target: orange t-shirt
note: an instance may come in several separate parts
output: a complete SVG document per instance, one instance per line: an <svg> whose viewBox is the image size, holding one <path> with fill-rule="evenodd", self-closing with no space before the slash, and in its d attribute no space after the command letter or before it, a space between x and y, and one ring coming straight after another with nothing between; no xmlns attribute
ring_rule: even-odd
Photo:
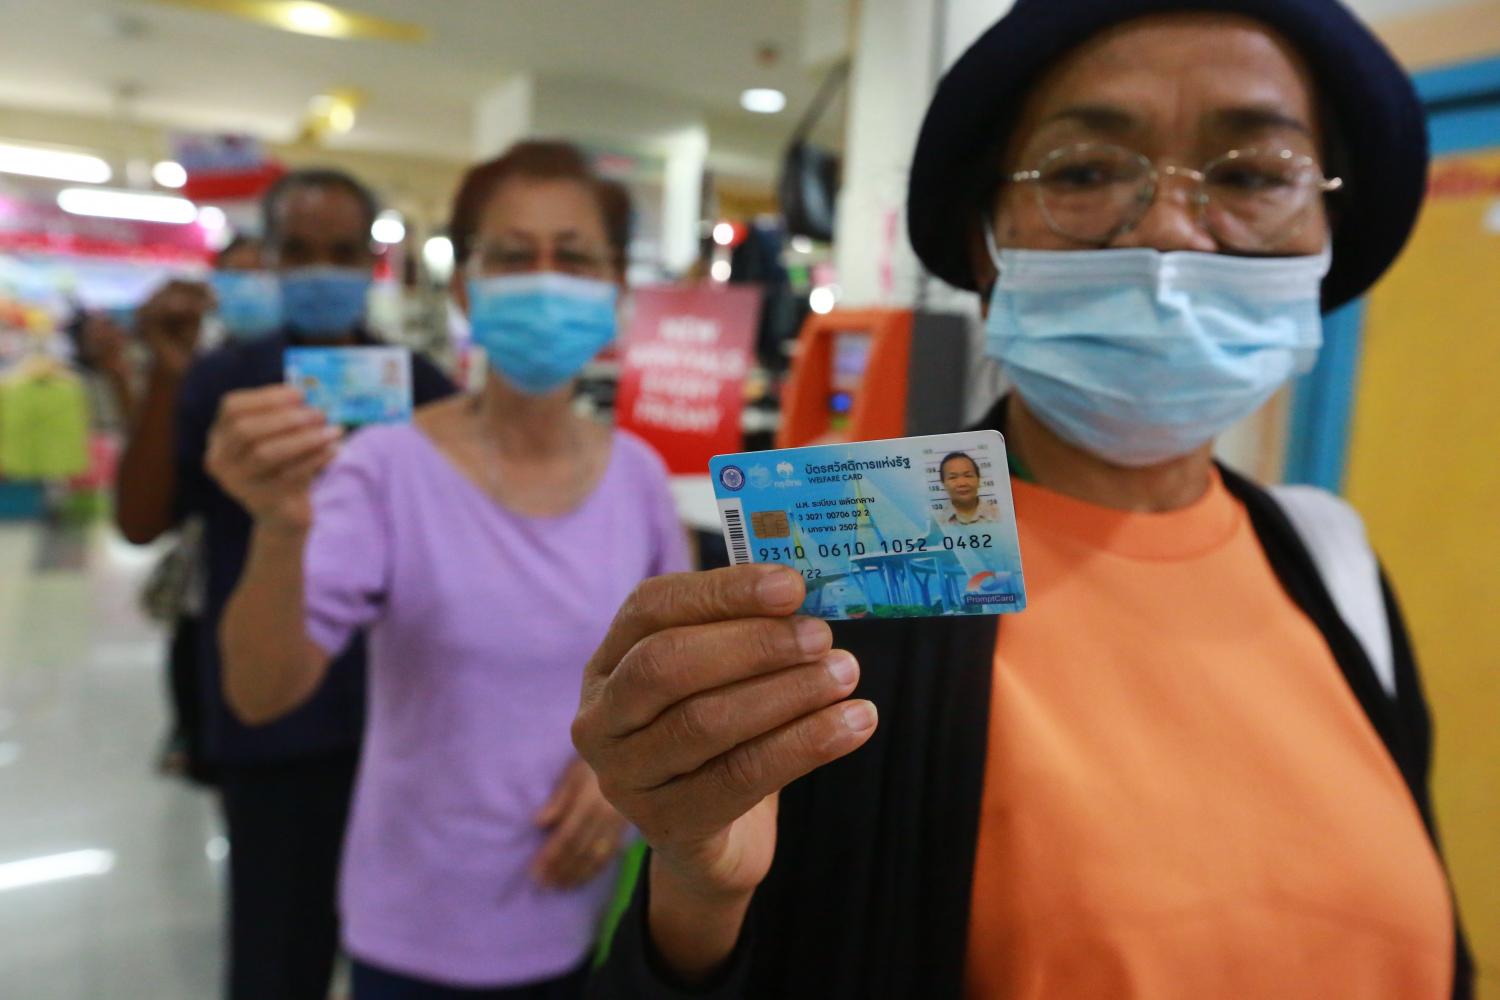
<svg viewBox="0 0 1500 1000"><path fill-rule="evenodd" d="M968 953L967 995L988 998L1264 998L1300 1000L1448 997L1454 934L1446 878L1399 772L1352 694L1321 634L1280 587L1242 508L1216 475L1206 496L1182 511L1151 515L1110 511L1019 482L1014 489L1029 608L1000 623Z"/></svg>

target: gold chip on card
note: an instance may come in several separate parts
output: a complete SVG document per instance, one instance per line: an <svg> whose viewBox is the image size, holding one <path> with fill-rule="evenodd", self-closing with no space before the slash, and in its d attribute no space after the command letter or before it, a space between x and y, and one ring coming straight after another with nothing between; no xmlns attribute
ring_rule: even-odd
<svg viewBox="0 0 1500 1000"><path fill-rule="evenodd" d="M777 539L790 537L790 523L787 513L782 510L751 512L750 517L752 527L756 535L765 539Z"/></svg>

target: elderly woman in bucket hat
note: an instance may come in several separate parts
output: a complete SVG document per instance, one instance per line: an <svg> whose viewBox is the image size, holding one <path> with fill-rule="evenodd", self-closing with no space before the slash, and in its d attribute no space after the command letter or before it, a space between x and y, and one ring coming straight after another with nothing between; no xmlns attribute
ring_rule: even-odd
<svg viewBox="0 0 1500 1000"><path fill-rule="evenodd" d="M1469 997L1472 978L1427 801L1430 726L1398 608L1352 510L1326 493L1265 490L1212 461L1212 440L1316 359L1323 312L1362 294L1400 252L1421 201L1427 159L1422 111L1407 78L1370 33L1336 0L1021 0L950 69L933 99L913 158L908 217L914 247L933 273L984 297L989 348L1015 388L983 422L1006 433L1030 606L1017 617L838 624L795 618L803 587L797 574L762 565L658 580L639 587L588 668L573 737L612 800L652 844L650 863L597 985L603 997L815 998L1104 997Z"/></svg>

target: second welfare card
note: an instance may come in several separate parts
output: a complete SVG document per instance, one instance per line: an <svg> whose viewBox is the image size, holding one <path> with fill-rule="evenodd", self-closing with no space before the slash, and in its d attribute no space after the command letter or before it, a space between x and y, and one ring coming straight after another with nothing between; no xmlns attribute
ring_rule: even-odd
<svg viewBox="0 0 1500 1000"><path fill-rule="evenodd" d="M732 563L776 562L800 571L807 583L807 597L801 612L831 620L987 614L1021 611L1026 606L1025 590L1003 437L996 431L971 432L716 456L709 466Z"/></svg>
<svg viewBox="0 0 1500 1000"><path fill-rule="evenodd" d="M329 348L297 347L286 349L284 357L285 381L301 389L308 404L324 412L330 424L352 427L375 423L403 422L411 418L413 406L410 353L403 347L345 347Z"/></svg>

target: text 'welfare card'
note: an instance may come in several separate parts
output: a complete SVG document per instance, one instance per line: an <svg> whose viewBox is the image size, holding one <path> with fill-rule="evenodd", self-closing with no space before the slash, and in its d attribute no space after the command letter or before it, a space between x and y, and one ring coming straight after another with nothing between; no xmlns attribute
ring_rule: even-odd
<svg viewBox="0 0 1500 1000"><path fill-rule="evenodd" d="M1025 592L1003 436L994 430L725 455L713 458L709 466L732 564L775 562L801 571L808 587L802 612L827 619L898 618L1014 612L1025 608Z"/></svg>

